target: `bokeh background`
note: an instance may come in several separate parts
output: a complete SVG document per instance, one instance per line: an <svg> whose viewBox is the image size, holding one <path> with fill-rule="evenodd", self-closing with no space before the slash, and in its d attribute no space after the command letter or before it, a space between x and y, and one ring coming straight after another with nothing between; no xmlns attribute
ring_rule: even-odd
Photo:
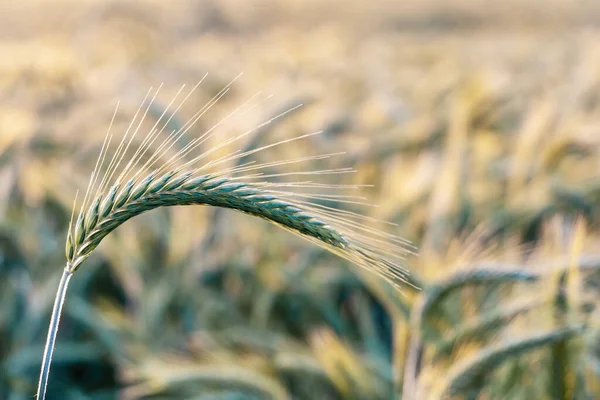
<svg viewBox="0 0 600 400"><path fill-rule="evenodd" d="M360 172L336 178L337 183L374 184L361 192L380 207L360 211L398 224L391 231L414 242L420 254L405 261L421 291L406 287L404 293L312 245L254 218L203 207L158 210L130 221L107 238L72 281L61 324L48 393L51 399L552 399L600 399L599 285L600 247L600 5L596 1L538 0L365 1L215 0L199 1L3 0L0 9L0 399L27 400L34 396L52 300L64 262L64 242L75 191L84 189L118 99L122 103L112 131L123 133L149 87L164 84L149 119L158 117L181 84L195 84L206 72L210 75L172 121L181 124L237 74L245 72L214 110L225 113L260 89L275 96L238 122L250 126L299 103L304 106L260 132L252 146L322 129L323 135L257 155L260 162L343 150L347 155L313 165L315 169L352 166ZM210 120L198 122L198 132L210 126Z"/></svg>

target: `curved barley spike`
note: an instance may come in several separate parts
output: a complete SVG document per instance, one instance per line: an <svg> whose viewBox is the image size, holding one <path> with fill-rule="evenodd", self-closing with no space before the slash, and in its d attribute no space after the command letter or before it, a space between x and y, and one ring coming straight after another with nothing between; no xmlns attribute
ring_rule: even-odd
<svg viewBox="0 0 600 400"><path fill-rule="evenodd" d="M539 274L529 271L525 271L514 268L509 269L505 264L484 264L473 269L459 272L447 279L431 285L427 289L425 299L419 311L419 320L422 324L418 327L422 333L426 333L423 325L432 312L437 311L437 307L446 296L454 290L470 285L486 283L492 284L514 282L533 282L539 280Z"/></svg>
<svg viewBox="0 0 600 400"><path fill-rule="evenodd" d="M53 311L38 389L38 399L44 400L49 369L58 322L69 279L107 235L129 219L156 208L185 205L204 205L230 209L266 220L315 243L323 248L383 277L397 287L406 282L407 271L400 266L405 255L412 252L409 243L401 238L368 226L374 219L327 205L328 202L368 206L360 197L334 194L330 191L359 188L351 185L330 185L309 180L301 182L285 182L280 179L296 175L309 179L354 172L351 168L328 169L287 173L262 173L280 165L288 165L328 158L342 153L327 154L259 164L240 162L250 155L309 138L321 132L310 133L251 149L244 146L242 141L258 130L293 111L296 107L280 113L255 127L221 141L216 145L186 159L191 152L205 146L211 138L239 112L246 113L271 96L262 99L256 94L170 157L168 153L178 139L188 133L201 116L208 112L225 95L238 76L232 81L177 131L169 132L146 162L141 167L137 166L161 135L172 117L163 123L163 117L169 114L168 109L162 113L130 160L123 161L160 89L148 92L105 169L103 165L112 135L108 131L75 224L70 225L66 245L67 262ZM301 193L302 188L323 191L325 193ZM231 151L228 147L238 145L240 149ZM105 174L100 178L99 171L103 169Z"/></svg>
<svg viewBox="0 0 600 400"><path fill-rule="evenodd" d="M69 272L75 272L81 264L110 232L126 221L142 213L161 207L183 205L207 205L232 209L267 220L299 235L311 237L335 248L358 254L361 248L353 249L354 244L324 221L293 204L265 194L259 187L253 187L248 184L231 181L225 178L217 178L207 175L190 180L191 173L186 173L174 179L176 172L172 171L157 179L153 173L143 179L122 206L114 208L116 190L110 190L108 195L102 201L102 209L112 210L104 217L93 216L97 221L93 229L84 229L80 240L73 243L67 253L72 255L68 260ZM93 204L99 204L97 199Z"/></svg>
<svg viewBox="0 0 600 400"><path fill-rule="evenodd" d="M423 296L413 307L409 317L412 330L404 373L403 389L403 399L414 399L416 394L418 368L418 364L423 345L423 341L433 339L428 333L426 324L429 316L438 309L439 304L453 291L469 285L485 283L492 284L514 282L533 282L539 280L539 274L533 272L520 270L516 268L511 268L501 264L489 264L478 266L469 270L463 270L439 282L428 285Z"/></svg>
<svg viewBox="0 0 600 400"><path fill-rule="evenodd" d="M466 321L463 325L436 343L435 354L432 360L434 363L451 356L452 351L467 343L476 342L481 343L496 333L501 328L505 326L518 316L532 311L550 302L547 298L539 300L519 302L515 304L500 308L496 310L491 310L481 317Z"/></svg>
<svg viewBox="0 0 600 400"><path fill-rule="evenodd" d="M519 337L495 347L485 348L463 362L457 364L453 367L437 389L428 398L435 399L449 398L463 394L477 382L477 378L492 371L497 367L507 360L514 357L518 357L526 353L547 345L571 339L583 333L584 329L584 325L576 325L557 328L553 330L543 332L526 337Z"/></svg>

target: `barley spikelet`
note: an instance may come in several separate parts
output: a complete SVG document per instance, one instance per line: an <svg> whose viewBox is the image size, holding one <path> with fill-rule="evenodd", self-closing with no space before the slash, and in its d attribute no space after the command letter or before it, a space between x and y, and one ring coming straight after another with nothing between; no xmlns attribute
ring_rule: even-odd
<svg viewBox="0 0 600 400"><path fill-rule="evenodd" d="M140 214L160 207L184 205L205 205L231 209L261 218L303 237L356 264L382 276L395 285L406 282L406 272L400 265L405 254L411 249L405 240L369 226L370 218L326 205L327 201L355 204L363 204L358 197L331 193L336 190L359 188L351 185L333 185L311 181L296 181L290 182L270 181L266 178L285 178L289 176L320 176L355 172L349 168L269 174L262 172L280 165L297 164L329 158L343 153L328 154L260 164L250 162L240 165L239 161L255 153L320 134L315 132L253 149L238 150L212 160L214 155L296 108L291 109L247 131L227 139L186 162L186 157L216 134L216 130L225 120L194 139L166 161L162 160L169 149L193 127L194 123L212 107L227 92L223 89L185 125L166 136L163 131L170 121L160 121L166 112L160 117L126 166L119 171L119 166L138 132L152 100L147 104L145 113L142 106L138 109L139 121L135 117L100 180L99 172L105 160L112 135L107 134L79 214L69 229L66 246L67 269L74 273L106 236L126 221ZM163 141L141 168L139 162L162 133ZM225 119L230 119L240 112L254 108L253 98L243 104ZM324 193L303 193L300 189L328 190ZM228 162L235 165L227 167Z"/></svg>

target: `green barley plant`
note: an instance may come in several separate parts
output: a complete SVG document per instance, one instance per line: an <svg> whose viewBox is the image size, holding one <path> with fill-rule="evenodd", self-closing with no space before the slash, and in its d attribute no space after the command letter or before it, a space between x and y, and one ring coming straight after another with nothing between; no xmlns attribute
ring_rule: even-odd
<svg viewBox="0 0 600 400"><path fill-rule="evenodd" d="M421 291L413 299L409 316L404 316L404 322L409 326L408 335L402 339L404 343L402 394L402 399L479 398L531 398L531 393L538 397L563 398L595 398L597 393L594 383L598 380L594 367L596 362L595 349L591 344L597 342L597 295L598 257L579 253L582 240L581 228L573 228L577 233L572 240L573 255L548 258L541 252L527 254L527 263L488 261L465 264L445 278L423 282ZM522 371L531 371L536 368L536 379L531 379Z"/></svg>
<svg viewBox="0 0 600 400"><path fill-rule="evenodd" d="M538 333L532 336L516 338L506 343L501 343L495 347L490 347L477 353L466 361L458 364L449 370L446 380L441 380L440 387L443 387L442 394L436 394L430 399L447 398L467 392L479 376L492 370L497 367L510 358L521 355L539 348L546 345L556 343L574 337L584 331L582 326L559 328L546 332Z"/></svg>
<svg viewBox="0 0 600 400"><path fill-rule="evenodd" d="M234 79L201 108L186 124L171 124L172 119L204 78L182 100L178 100L185 87L180 89L139 145L134 141L142 129L142 124L150 111L160 88L149 90L112 156L107 158L113 137L110 132L119 106L115 111L78 213L74 204L66 242L66 263L55 298L38 386L38 399L43 400L45 396L51 361L62 309L70 279L106 236L128 220L148 211L162 207L188 205L205 205L234 210L266 220L310 241L366 270L376 273L396 286L407 283L407 271L401 267L402 260L412 249L405 240L373 226L377 221L353 212L339 209L327 202L365 205L360 197L335 193L339 190L359 189L359 185L334 185L312 180L284 181L290 177L299 176L310 179L353 172L351 168L274 173L268 171L278 165L291 165L329 158L342 153L325 154L258 164L252 161L246 162L247 157L259 152L319 134L315 132L254 148L245 147L242 142L267 125L295 109L290 109L248 130L219 140L216 146L206 148L222 126L235 117L251 110L263 101L258 93L203 133L181 145L183 136L190 136L195 125L229 90ZM179 148L174 155L168 156L176 144ZM130 150L137 145L132 156ZM239 150L230 150L237 145Z"/></svg>

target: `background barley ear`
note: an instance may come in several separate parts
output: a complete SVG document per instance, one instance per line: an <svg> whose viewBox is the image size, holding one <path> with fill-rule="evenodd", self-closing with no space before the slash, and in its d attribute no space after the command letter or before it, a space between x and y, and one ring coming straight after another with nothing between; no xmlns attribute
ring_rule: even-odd
<svg viewBox="0 0 600 400"><path fill-rule="evenodd" d="M301 171L286 173L268 173L274 166L299 164L335 156L342 153L325 154L258 164L253 161L242 163L250 155L320 134L316 132L249 149L244 147L244 141L260 129L297 108L287 110L250 129L223 139L218 137L219 128L231 122L237 114L248 112L265 100L257 93L209 129L195 137L173 154L170 150L185 136L191 133L197 121L208 112L228 91L235 79L218 93L185 124L168 131L171 119L202 81L195 85L182 100L177 100L186 87L182 87L136 148L134 141L144 129L143 124L161 88L149 90L111 158L107 159L113 137L108 130L77 216L74 207L67 234L66 247L67 262L55 299L38 388L38 399L44 399L58 325L69 281L73 275L107 236L125 222L141 214L158 208L185 205L205 205L234 210L263 219L306 239L370 272L374 272L396 286L410 282L406 279L407 271L400 266L404 256L412 251L408 241L372 226L377 222L358 213L339 209L327 202L367 205L362 197L343 194L338 191L359 189L360 185L338 185L312 180L319 177L355 172L350 168ZM312 179L299 181L287 180L295 176Z"/></svg>
<svg viewBox="0 0 600 400"><path fill-rule="evenodd" d="M486 349L477 353L471 358L457 365L450 370L446 380L441 380L439 386L442 390L438 393L434 393L430 398L432 399L445 398L453 398L460 395L465 395L479 384L481 377L491 372L500 365L511 358L520 356L526 353L537 349L543 346L551 345L560 342L576 337L582 333L584 329L583 326L567 326L525 337L519 337L501 344L494 348Z"/></svg>

